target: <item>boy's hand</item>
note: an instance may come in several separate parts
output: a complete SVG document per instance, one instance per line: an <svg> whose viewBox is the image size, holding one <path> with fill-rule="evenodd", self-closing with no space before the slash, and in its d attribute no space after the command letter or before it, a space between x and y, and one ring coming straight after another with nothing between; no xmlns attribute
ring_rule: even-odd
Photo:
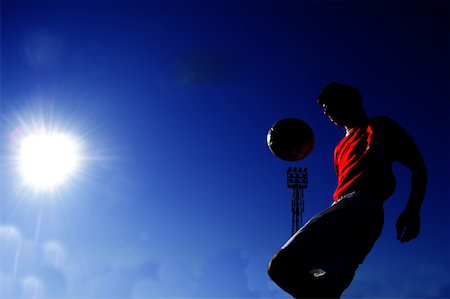
<svg viewBox="0 0 450 299"><path fill-rule="evenodd" d="M402 243L407 242L417 237L420 231L420 216L419 212L406 210L401 213L398 219L396 225L397 235L397 239Z"/></svg>

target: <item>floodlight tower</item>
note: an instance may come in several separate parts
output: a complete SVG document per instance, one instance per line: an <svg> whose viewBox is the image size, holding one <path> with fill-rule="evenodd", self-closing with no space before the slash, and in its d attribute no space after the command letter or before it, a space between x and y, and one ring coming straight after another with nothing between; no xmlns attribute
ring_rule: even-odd
<svg viewBox="0 0 450 299"><path fill-rule="evenodd" d="M288 188L293 188L292 207L292 235L294 235L303 223L302 217L304 210L304 189L307 188L308 179L307 170L306 168L289 167L287 171L287 182Z"/></svg>

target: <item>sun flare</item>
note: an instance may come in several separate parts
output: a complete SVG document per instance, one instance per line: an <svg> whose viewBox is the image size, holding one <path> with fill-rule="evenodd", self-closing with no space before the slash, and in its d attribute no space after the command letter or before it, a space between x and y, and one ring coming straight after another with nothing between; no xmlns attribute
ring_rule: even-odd
<svg viewBox="0 0 450 299"><path fill-rule="evenodd" d="M79 147L75 139L68 135L59 133L52 133L50 134L44 134L30 135L23 138L20 145L19 160L19 164L22 176L26 183L38 189L52 189L62 184L72 175L76 172L80 162Z"/></svg>

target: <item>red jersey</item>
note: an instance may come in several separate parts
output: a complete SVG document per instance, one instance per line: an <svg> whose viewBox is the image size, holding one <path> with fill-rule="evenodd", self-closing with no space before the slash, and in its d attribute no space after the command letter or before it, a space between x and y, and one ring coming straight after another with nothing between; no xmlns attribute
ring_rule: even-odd
<svg viewBox="0 0 450 299"><path fill-rule="evenodd" d="M381 118L373 118L367 127L360 128L356 128L341 140L335 149L334 156L335 166L338 182L337 187L333 196L333 200L336 201L343 195L353 192L366 192L388 198L391 195L395 187L395 180L391 168L391 162L389 149L386 142L383 137L383 133L380 125L384 120Z"/></svg>
<svg viewBox="0 0 450 299"><path fill-rule="evenodd" d="M348 135L342 139L335 149L334 155L335 167L338 181L338 185L333 196L334 201L338 200L340 196L357 190L352 189L364 173L366 167L364 157L369 149L373 136L373 129L369 126L366 128L356 128Z"/></svg>

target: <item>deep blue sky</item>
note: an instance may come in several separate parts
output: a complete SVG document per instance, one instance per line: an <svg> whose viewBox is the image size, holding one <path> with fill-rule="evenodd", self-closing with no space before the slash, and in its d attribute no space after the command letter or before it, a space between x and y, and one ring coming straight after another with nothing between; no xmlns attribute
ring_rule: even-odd
<svg viewBox="0 0 450 299"><path fill-rule="evenodd" d="M285 173L288 166L309 167L309 185L305 193L306 219L329 206L336 182L331 153L344 132L326 119L314 100L322 87L333 79L360 87L369 115L388 115L409 131L422 151L429 171L429 186L423 208L421 236L406 245L395 240L394 222L406 203L410 173L397 164L398 189L387 203L384 233L360 269L351 287L344 294L344 298L450 298L449 218L449 1L381 2L285 2L281 3L235 2L122 2L72 3L2 1L1 6L0 197L0 298L19 298L101 298L289 298L267 279L266 269L269 259L290 236L291 222L290 208L291 190L286 188ZM81 172L55 194L35 193L19 185L13 158L17 148L17 132L37 121L81 137L85 158ZM316 134L316 144L312 154L298 164L277 160L266 147L266 132L274 122L285 117L298 117L308 122Z"/></svg>

